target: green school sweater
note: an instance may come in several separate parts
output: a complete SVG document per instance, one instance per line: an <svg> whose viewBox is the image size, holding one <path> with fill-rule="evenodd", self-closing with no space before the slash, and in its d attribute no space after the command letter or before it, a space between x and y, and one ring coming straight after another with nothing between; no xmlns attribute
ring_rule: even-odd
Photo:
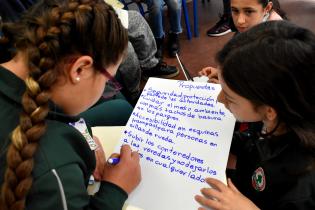
<svg viewBox="0 0 315 210"><path fill-rule="evenodd" d="M57 107L51 103L51 109L55 112L50 112L47 122L47 128L46 132L41 138L39 147L34 157L35 163L33 174L33 184L26 201L26 209L33 210L57 210L67 209L71 210L88 209L116 210L121 209L127 197L127 193L117 186L108 182L102 182L99 191L93 196L89 196L87 192L88 181L96 165L95 154L90 148L82 134L76 129L68 124L71 122L77 122L77 118L67 116L58 111ZM18 123L21 110L21 97L25 89L25 85L23 81L11 72L0 66L0 147L0 182L2 186L6 160L6 151L10 140L9 136Z"/></svg>

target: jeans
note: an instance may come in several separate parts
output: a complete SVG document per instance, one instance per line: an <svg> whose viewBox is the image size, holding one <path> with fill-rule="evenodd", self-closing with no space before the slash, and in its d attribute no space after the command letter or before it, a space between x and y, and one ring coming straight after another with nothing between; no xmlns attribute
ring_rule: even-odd
<svg viewBox="0 0 315 210"><path fill-rule="evenodd" d="M146 3L148 7L149 15L149 19L151 27L152 30L155 37L156 38L160 38L164 37L165 33L163 27L163 10L164 2L165 2L168 8L169 16L170 32L172 33L176 33L177 34L182 32L181 21L181 8L182 4L181 0L146 0Z"/></svg>

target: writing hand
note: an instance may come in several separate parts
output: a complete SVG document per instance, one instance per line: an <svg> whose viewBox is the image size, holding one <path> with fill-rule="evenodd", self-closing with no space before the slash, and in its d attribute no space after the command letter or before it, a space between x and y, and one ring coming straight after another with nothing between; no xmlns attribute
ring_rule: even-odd
<svg viewBox="0 0 315 210"><path fill-rule="evenodd" d="M197 195L195 196L195 200L203 206L218 210L259 210L259 208L251 201L238 191L238 190L234 185L230 179L228 179L228 187L220 181L216 179L211 178L207 178L206 181L212 188L204 188L200 190L203 196ZM206 210L205 208L201 207L197 210Z"/></svg>
<svg viewBox="0 0 315 210"><path fill-rule="evenodd" d="M105 169L103 175L102 180L110 182L117 185L129 194L137 187L141 180L141 170L139 162L140 160L138 152L132 151L129 145L124 145L121 147L120 154L120 161L116 165L112 165L107 163L105 165ZM115 154L110 157L118 156Z"/></svg>
<svg viewBox="0 0 315 210"><path fill-rule="evenodd" d="M218 69L213 67L206 67L204 68L200 71L198 72L199 76L207 76L209 78L209 82L211 83L215 83L217 84L219 83L218 78Z"/></svg>
<svg viewBox="0 0 315 210"><path fill-rule="evenodd" d="M95 150L96 162L96 167L94 172L93 173L94 179L97 181L101 180L101 179L103 175L105 162L106 160L104 151L102 147L102 145L99 140L98 137L94 136L93 137L93 138L95 142L98 146Z"/></svg>

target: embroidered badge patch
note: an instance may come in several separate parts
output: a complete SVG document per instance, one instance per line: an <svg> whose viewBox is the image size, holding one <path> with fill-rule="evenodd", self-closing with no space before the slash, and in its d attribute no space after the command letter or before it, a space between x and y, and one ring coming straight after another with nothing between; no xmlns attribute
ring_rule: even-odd
<svg viewBox="0 0 315 210"><path fill-rule="evenodd" d="M265 189L266 183L266 179L263 168L262 167L258 167L260 168L257 168L254 172L252 176L252 185L256 191L263 191Z"/></svg>

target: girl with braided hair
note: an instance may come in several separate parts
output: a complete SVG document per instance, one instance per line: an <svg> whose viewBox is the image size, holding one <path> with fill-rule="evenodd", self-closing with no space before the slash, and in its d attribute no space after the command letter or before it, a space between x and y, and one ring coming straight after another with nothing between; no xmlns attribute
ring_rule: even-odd
<svg viewBox="0 0 315 210"><path fill-rule="evenodd" d="M99 149L93 140L87 127L82 119L78 119L77 115L92 106L101 96L106 83L116 72L126 50L128 38L127 33L121 24L114 10L102 0L44 0L35 5L15 24L3 24L2 29L3 35L0 41L1 47L7 51L0 51L0 103L1 107L0 116L1 121L6 123L0 126L0 206L0 210L45 209L95 209L114 210L121 209L127 197L139 183L141 178L138 152L131 151L129 146L122 146L119 164L112 166L105 163L101 164L96 163L95 151ZM87 192L87 184L96 166L101 181L100 190L93 196L89 196Z"/></svg>

